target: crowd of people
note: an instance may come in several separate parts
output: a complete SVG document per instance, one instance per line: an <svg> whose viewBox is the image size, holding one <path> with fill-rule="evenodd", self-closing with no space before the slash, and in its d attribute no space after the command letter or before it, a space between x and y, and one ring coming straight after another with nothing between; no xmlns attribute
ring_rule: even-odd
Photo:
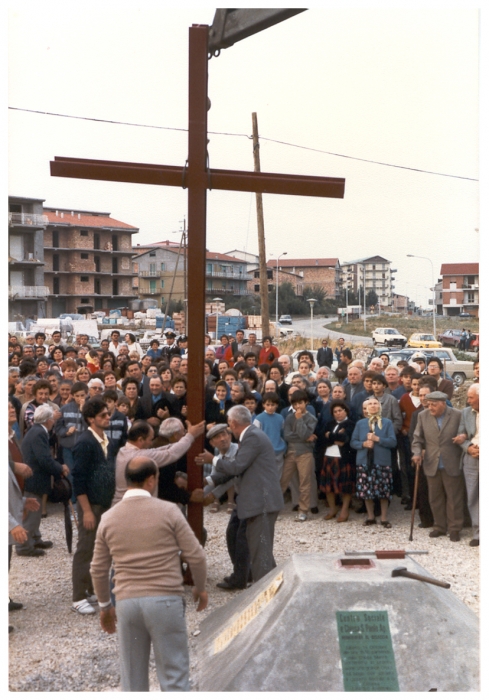
<svg viewBox="0 0 489 700"><path fill-rule="evenodd" d="M389 352L364 362L340 339L333 350L325 338L315 357L308 349L298 353L297 366L265 336L259 344L255 333L222 336L218 345L205 336L205 413L195 426L187 420L187 382L193 371L185 337L169 329L144 352L133 334L116 330L95 349L90 346L88 336L80 333L69 347L59 333L27 335L23 343L9 335L9 566L14 545L18 556L43 557L54 544L41 536L42 518L48 516L47 501L55 481L68 480L78 534L72 574L72 611L85 616L99 611L103 629L114 632L116 600L121 644L123 690L146 690L149 643L153 641L161 689L188 689L188 653L184 626L175 631L172 660L155 642L155 619L170 636L171 620L181 617L182 569L190 565L200 611L207 605L205 554L184 517L189 502L201 502L214 512L225 506L230 514L225 537L234 571L217 586L227 590L243 589L274 569L273 543L275 522L289 492L298 523L315 516L341 524L348 520L352 509L366 514L363 526L390 529L389 504L397 496L409 511L416 500L421 527L430 528L430 537L446 536L458 543L462 528L472 526L471 546L479 546L478 464L479 460L479 362L474 363L475 380L467 392L467 407L460 411L450 404L456 387L439 359L416 351L409 360L390 364ZM205 449L195 460L204 473L201 488L187 490L187 453L192 443L204 433ZM136 627L147 641L134 660L130 640ZM163 596L169 608L163 615L144 599ZM9 601L9 610L20 609L23 604Z"/></svg>

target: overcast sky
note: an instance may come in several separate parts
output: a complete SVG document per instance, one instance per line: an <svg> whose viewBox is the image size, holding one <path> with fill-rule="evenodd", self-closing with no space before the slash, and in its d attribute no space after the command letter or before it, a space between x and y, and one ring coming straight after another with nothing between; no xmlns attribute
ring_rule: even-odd
<svg viewBox="0 0 489 700"><path fill-rule="evenodd" d="M337 257L342 261L378 254L390 259L396 269L396 290L426 304L431 284L430 262L406 258L408 252L432 259L437 279L442 262L478 261L479 198L478 167L478 12L473 9L310 9L228 49L209 62L209 131L238 135L209 134L210 167L252 170L251 113L257 111L261 141L261 170L346 178L344 200L264 195L264 207L267 256L288 252L289 257ZM47 206L104 211L139 228L134 244L176 239L187 208L186 191L174 188L53 178L49 174L49 161L56 155L184 166L187 155L188 29L192 23L212 24L214 7L167 11L161 3L11 3L9 26L9 107L160 127L156 129L9 111L9 195L44 198ZM223 252L236 248L256 253L258 248L254 194L211 191L208 195L208 249Z"/></svg>

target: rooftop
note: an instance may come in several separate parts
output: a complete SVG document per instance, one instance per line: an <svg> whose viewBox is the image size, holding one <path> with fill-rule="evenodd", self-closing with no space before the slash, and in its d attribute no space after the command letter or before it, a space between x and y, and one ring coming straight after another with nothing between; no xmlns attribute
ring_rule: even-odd
<svg viewBox="0 0 489 700"><path fill-rule="evenodd" d="M300 259L282 258L279 262L279 267L335 267L339 261L338 258L316 258ZM267 260L267 266L273 267L276 266L276 259Z"/></svg>
<svg viewBox="0 0 489 700"><path fill-rule="evenodd" d="M115 229L131 230L137 232L138 228L110 217L110 213L79 210L48 208L44 206L43 211L48 218L49 224L69 226Z"/></svg>
<svg viewBox="0 0 489 700"><path fill-rule="evenodd" d="M452 264L442 264L440 272L441 275L459 274L472 275L479 275L479 263L454 263Z"/></svg>

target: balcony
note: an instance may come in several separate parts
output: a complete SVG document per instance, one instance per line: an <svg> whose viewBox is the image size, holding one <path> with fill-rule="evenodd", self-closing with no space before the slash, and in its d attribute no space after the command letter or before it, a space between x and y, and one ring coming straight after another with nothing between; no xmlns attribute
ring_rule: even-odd
<svg viewBox="0 0 489 700"><path fill-rule="evenodd" d="M33 227L37 229L46 227L45 226L49 223L47 215L43 215L29 213L9 212L9 226L20 226Z"/></svg>
<svg viewBox="0 0 489 700"><path fill-rule="evenodd" d="M226 272L206 271L205 276L211 278L218 278L237 279L244 280L244 281L253 279L252 276L245 273L240 273L232 271Z"/></svg>
<svg viewBox="0 0 489 700"><path fill-rule="evenodd" d="M145 270L147 271L140 270L139 273L139 277L145 278L146 277L156 278L161 276L161 271L153 270Z"/></svg>
<svg viewBox="0 0 489 700"><path fill-rule="evenodd" d="M220 294L225 295L242 296L258 294L260 293L258 292L251 291L245 288L240 290L238 289L230 289L218 287L218 288L214 287L211 289L206 289L205 292L206 295L213 295Z"/></svg>
<svg viewBox="0 0 489 700"><path fill-rule="evenodd" d="M33 256L26 259L18 259L10 258L8 263L12 266L26 266L30 267L35 266L44 265L44 262L39 260L35 259L32 254L28 254Z"/></svg>
<svg viewBox="0 0 489 700"><path fill-rule="evenodd" d="M48 296L49 292L49 288L46 286L9 286L9 299L16 300L14 299L19 299L44 298Z"/></svg>

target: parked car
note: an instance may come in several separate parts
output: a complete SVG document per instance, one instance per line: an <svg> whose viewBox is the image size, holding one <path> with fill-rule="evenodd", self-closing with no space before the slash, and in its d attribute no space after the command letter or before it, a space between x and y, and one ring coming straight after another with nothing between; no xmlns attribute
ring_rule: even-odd
<svg viewBox="0 0 489 700"><path fill-rule="evenodd" d="M395 328L376 328L372 333L372 339L374 344L382 344L387 346L392 345L399 345L402 347L406 346L407 338L398 332Z"/></svg>
<svg viewBox="0 0 489 700"><path fill-rule="evenodd" d="M448 329L443 332L438 334L438 339L443 345L448 346L459 347L460 341L462 334L462 330L454 329Z"/></svg>
<svg viewBox="0 0 489 700"><path fill-rule="evenodd" d="M293 325L292 324L293 322L291 316L289 315L281 315L279 319L279 322L283 324Z"/></svg>
<svg viewBox="0 0 489 700"><path fill-rule="evenodd" d="M471 314L467 312L463 312L459 314L460 319L461 318L471 318L473 317L472 314Z"/></svg>
<svg viewBox="0 0 489 700"><path fill-rule="evenodd" d="M436 340L433 334L419 333L415 333L410 336L407 345L408 347L417 348L438 348L442 347L442 343Z"/></svg>
<svg viewBox="0 0 489 700"><path fill-rule="evenodd" d="M452 349L446 348L427 348L422 350L428 361L430 357L435 356L440 358L447 372L457 386L461 386L467 379L474 379L473 362L469 361L462 361L457 359ZM383 350L374 348L370 358L378 356L382 353L386 353L389 355L390 363L395 365L400 360L410 361L413 354L421 351L415 349L407 348L396 350L392 349L388 350Z"/></svg>

